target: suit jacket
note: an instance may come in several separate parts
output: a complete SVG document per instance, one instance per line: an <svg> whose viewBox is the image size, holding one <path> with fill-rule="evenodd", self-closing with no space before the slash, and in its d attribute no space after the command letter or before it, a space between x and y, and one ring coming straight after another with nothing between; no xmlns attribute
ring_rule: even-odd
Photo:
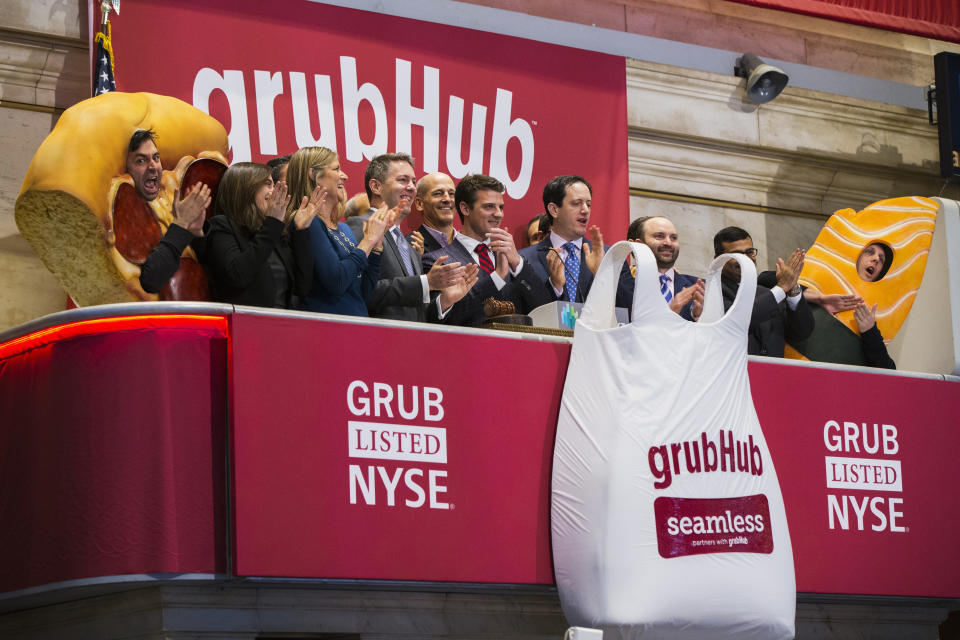
<svg viewBox="0 0 960 640"><path fill-rule="evenodd" d="M531 268L530 277L523 281L526 282L523 313L527 313L538 306L555 301L570 301L565 289L559 298L555 293L549 278L549 270L546 260L547 255L552 246L549 236L539 243L520 250L520 254ZM581 266L577 286L575 302L580 303L584 302L592 284L594 275L586 265L584 258L583 250L581 248ZM584 239L584 244L590 245L589 241Z"/></svg>
<svg viewBox="0 0 960 640"><path fill-rule="evenodd" d="M295 308L295 296L307 294L310 283L313 264L308 231L291 228L287 237L282 236L283 222L270 217L265 218L260 229L250 237L224 214L210 218L204 260L210 278L215 300L237 304L272 307L276 305L277 285L269 262L270 254L276 251L286 271L289 285L285 308Z"/></svg>
<svg viewBox="0 0 960 640"><path fill-rule="evenodd" d="M149 293L160 293L180 267L181 256L188 245L192 248L201 264L205 264L204 255L206 244L206 238L210 231L210 221L206 220L203 226L203 236L194 236L191 232L177 224L170 224L160 241L153 249L141 267L139 280L142 288Z"/></svg>
<svg viewBox="0 0 960 640"><path fill-rule="evenodd" d="M785 299L778 304L770 288L758 283L748 334L748 354L775 357L783 357L786 342L792 342L806 339L813 332L814 324L813 316L808 304L802 295L795 311L791 310ZM725 309L730 309L740 284L722 277L721 285ZM770 282L768 271L758 275L758 282Z"/></svg>
<svg viewBox="0 0 960 640"><path fill-rule="evenodd" d="M393 234L388 231L383 238L383 250L380 263L380 280L366 299L368 310L371 317L422 322L427 321L427 306L423 302L423 293L421 276L423 272L421 262L416 252L410 247L411 259L414 273L408 273ZM348 218L346 222L358 239L362 239L363 222L369 218L372 210L365 215Z"/></svg>
<svg viewBox="0 0 960 640"><path fill-rule="evenodd" d="M508 275L505 286L498 291L492 277L480 268L478 275L478 280L464 297L454 305L442 322L453 325L479 327L486 318L483 311L483 302L489 298L512 301L517 307L519 313L525 313L520 310L524 303L522 281L531 281L534 277L529 260L524 260L523 268L516 278ZM459 262L466 265L476 262L463 244L455 237L454 241L447 247L423 255L423 269L428 271L440 256L449 256L449 262ZM492 258L496 264L496 254Z"/></svg>
<svg viewBox="0 0 960 640"><path fill-rule="evenodd" d="M417 230L423 238L424 242L424 255L438 250L442 248L440 244L427 229L425 225L422 224Z"/></svg>
<svg viewBox="0 0 960 640"><path fill-rule="evenodd" d="M625 263L620 274L616 298L616 306L632 311L632 304L635 287L635 277L631 274L629 265ZM675 271L675 276L673 280L673 295L675 296L685 288L696 284L698 277L679 273ZM692 300L681 309L680 316L687 320L692 321Z"/></svg>

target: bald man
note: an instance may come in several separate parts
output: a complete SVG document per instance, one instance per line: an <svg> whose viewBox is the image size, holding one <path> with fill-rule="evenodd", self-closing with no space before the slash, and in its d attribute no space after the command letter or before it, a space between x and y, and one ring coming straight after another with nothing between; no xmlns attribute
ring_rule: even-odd
<svg viewBox="0 0 960 640"><path fill-rule="evenodd" d="M446 247L452 242L455 232L453 225L455 213L455 185L450 176L441 172L425 175L417 184L416 203L422 214L422 224L417 230L423 238L424 248L423 255Z"/></svg>

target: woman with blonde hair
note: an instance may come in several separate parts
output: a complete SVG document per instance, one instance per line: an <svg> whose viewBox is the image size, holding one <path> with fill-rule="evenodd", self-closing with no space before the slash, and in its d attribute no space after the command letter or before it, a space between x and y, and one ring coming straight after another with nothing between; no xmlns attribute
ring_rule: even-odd
<svg viewBox="0 0 960 640"><path fill-rule="evenodd" d="M358 242L348 226L340 221L346 196L344 186L347 176L341 169L336 153L324 147L305 147L294 153L288 166L287 177L293 201L301 200L310 194L317 203L315 218L309 226L310 242L313 259L312 281L306 299L306 308L311 311L367 316L366 297L375 287L380 275L380 257L383 234L392 225L395 214L391 212L378 212L371 215L366 225L363 239ZM288 217L294 216L292 203L288 208Z"/></svg>
<svg viewBox="0 0 960 640"><path fill-rule="evenodd" d="M204 263L210 278L214 299L223 302L268 307L299 308L299 300L309 289L312 266L308 227L315 216L317 203L305 199L290 217L292 223L287 230L284 225L289 199L285 182L274 184L269 167L261 164L242 162L230 166L219 183L215 205L216 215L211 218L207 236Z"/></svg>

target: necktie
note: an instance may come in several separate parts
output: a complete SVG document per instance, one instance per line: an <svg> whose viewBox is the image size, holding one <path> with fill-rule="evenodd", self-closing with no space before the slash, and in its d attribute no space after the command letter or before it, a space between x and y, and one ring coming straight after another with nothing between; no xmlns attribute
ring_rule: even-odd
<svg viewBox="0 0 960 640"><path fill-rule="evenodd" d="M565 281L565 288L569 302L576 302L578 284L580 269L580 253L576 246L573 242L568 242L562 246L567 254L564 261Z"/></svg>
<svg viewBox="0 0 960 640"><path fill-rule="evenodd" d="M402 259L408 275L415 275L415 274L411 260L410 249L398 226L393 231L394 238Z"/></svg>
<svg viewBox="0 0 960 640"><path fill-rule="evenodd" d="M670 285L670 277L666 274L662 274L660 277L660 291L663 296L668 304L672 301L673 297L672 291Z"/></svg>
<svg viewBox="0 0 960 640"><path fill-rule="evenodd" d="M485 243L481 243L476 246L475 251L478 255L479 260L478 261L480 267L488 274L494 271L494 266L488 248Z"/></svg>

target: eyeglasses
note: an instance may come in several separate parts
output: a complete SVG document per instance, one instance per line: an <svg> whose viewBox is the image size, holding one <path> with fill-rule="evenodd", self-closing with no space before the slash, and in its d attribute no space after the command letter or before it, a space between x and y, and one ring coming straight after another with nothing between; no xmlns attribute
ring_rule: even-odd
<svg viewBox="0 0 960 640"><path fill-rule="evenodd" d="M752 247L745 250L732 250L724 252L726 253L733 253L746 255L747 257L754 258L758 255L758 249Z"/></svg>

